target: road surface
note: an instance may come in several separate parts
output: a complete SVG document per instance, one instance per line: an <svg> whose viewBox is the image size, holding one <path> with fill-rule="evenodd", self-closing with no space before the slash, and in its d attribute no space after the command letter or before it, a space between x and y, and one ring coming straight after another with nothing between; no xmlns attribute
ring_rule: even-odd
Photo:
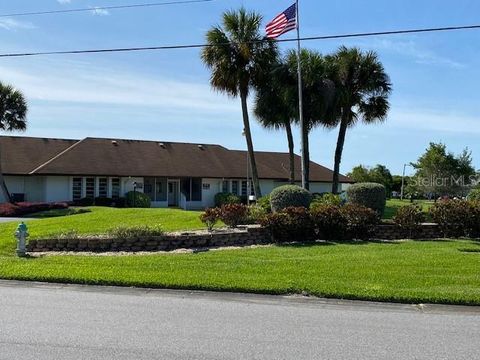
<svg viewBox="0 0 480 360"><path fill-rule="evenodd" d="M0 359L44 360L63 359L305 359L478 359L480 355L480 308L382 304L300 298L211 293L52 285L0 281Z"/></svg>

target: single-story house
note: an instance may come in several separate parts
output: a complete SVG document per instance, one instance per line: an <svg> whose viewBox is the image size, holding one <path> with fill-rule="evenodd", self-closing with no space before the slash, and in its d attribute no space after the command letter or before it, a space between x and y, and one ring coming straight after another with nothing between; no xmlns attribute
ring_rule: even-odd
<svg viewBox="0 0 480 360"><path fill-rule="evenodd" d="M228 192L244 196L253 188L247 180L247 155L245 151L231 150L219 145L98 138L86 138L79 140L6 136L0 136L2 170L10 193L19 201L37 202L72 201L87 197L103 197L116 198L121 197L136 185L136 190L146 194L151 198L153 207L176 206L187 209L204 208L214 205L214 196L219 192ZM289 160L288 153L267 152L256 152L256 158L262 194L268 194L276 187L288 183L289 171ZM315 193L330 192L332 183L332 171L311 161L310 171L311 191ZM348 177L340 176L342 190L352 182ZM300 157L296 156L296 172L300 181Z"/></svg>

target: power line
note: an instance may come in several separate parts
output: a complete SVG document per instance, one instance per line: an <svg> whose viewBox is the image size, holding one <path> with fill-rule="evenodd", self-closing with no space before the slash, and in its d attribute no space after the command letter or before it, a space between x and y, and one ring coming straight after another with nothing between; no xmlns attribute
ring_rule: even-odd
<svg viewBox="0 0 480 360"><path fill-rule="evenodd" d="M205 44L187 44L183 45L168 45L162 46L140 47L116 48L77 50L55 51L34 52L16 53L8 53L0 54L0 58L7 57L22 57L48 55L75 54L103 53L124 52L148 51L159 50L168 50L181 49L200 48L216 46L217 45ZM410 29L376 32L353 33L321 36L305 37L299 39L302 41L307 41L351 38L393 35L403 34L422 33L440 32L464 30L480 29L480 25L466 25L464 26L458 26L431 28ZM297 41L297 38L278 39L276 42L280 43ZM218 46L229 45L229 43L221 44ZM256 42L266 41L268 40L260 40Z"/></svg>
<svg viewBox="0 0 480 360"><path fill-rule="evenodd" d="M12 17L25 16L42 15L55 14L70 13L91 11L104 10L110 10L123 9L136 8L151 7L173 5L199 3L211 2L216 0L182 0L178 1L158 2L150 3L132 4L122 5L100 6L96 6L88 8L77 8L73 9L53 10L42 11L28 12L14 13L6 14L0 14L0 17Z"/></svg>

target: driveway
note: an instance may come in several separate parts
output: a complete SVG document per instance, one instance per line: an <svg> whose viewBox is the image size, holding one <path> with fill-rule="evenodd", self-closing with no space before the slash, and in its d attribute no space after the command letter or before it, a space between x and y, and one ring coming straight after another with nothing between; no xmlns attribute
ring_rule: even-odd
<svg viewBox="0 0 480 360"><path fill-rule="evenodd" d="M480 352L480 308L434 306L430 307L266 296L196 292L137 290L133 289L45 285L0 281L0 359L257 359L475 359Z"/></svg>
<svg viewBox="0 0 480 360"><path fill-rule="evenodd" d="M23 221L24 222L33 220L37 220L38 219L30 218L23 218L5 217L0 217L0 223L13 222L17 222L19 223Z"/></svg>

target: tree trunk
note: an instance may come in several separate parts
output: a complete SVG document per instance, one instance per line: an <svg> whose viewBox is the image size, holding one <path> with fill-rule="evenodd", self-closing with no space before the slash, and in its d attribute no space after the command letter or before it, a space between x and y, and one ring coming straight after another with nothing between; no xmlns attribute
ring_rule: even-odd
<svg viewBox="0 0 480 360"><path fill-rule="evenodd" d="M309 182L310 182L309 170L310 168L309 145L309 130L307 126L302 127L302 135L301 133L302 139L302 177L304 180L304 187L306 190L310 190Z"/></svg>
<svg viewBox="0 0 480 360"><path fill-rule="evenodd" d="M285 123L285 127L287 135L288 144L289 152L289 161L290 179L289 177L290 184L295 184L295 161L294 146L294 142L291 125L290 121L286 121Z"/></svg>
<svg viewBox="0 0 480 360"><path fill-rule="evenodd" d="M1 143L0 145L0 190L3 195L4 200L10 203L12 203L12 199L7 187L5 181L2 170L1 161Z"/></svg>
<svg viewBox="0 0 480 360"><path fill-rule="evenodd" d="M254 150L249 121L249 118L247 102L247 92L241 89L240 93L242 109L244 128L245 136L247 144L248 153L254 188L255 195L257 199L261 197L261 192L258 174L255 158ZM248 197L250 194L247 194Z"/></svg>
<svg viewBox="0 0 480 360"><path fill-rule="evenodd" d="M336 194L338 193L339 181L340 165L344 146L347 128L349 122L348 113L344 113L342 116L336 148L334 162L334 171L333 176L332 193Z"/></svg>

